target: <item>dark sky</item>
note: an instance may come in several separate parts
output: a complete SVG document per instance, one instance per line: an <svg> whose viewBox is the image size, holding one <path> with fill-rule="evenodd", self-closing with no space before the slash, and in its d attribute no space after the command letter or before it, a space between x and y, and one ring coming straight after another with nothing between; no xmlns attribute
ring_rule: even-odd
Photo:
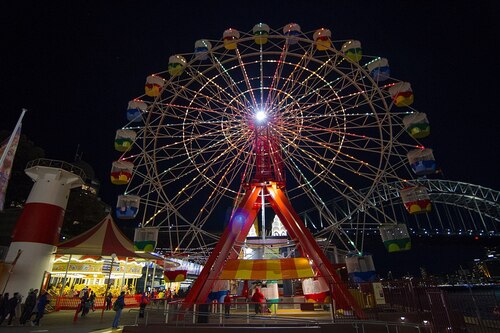
<svg viewBox="0 0 500 333"><path fill-rule="evenodd" d="M362 42L364 53L388 58L394 77L411 82L415 95L414 108L429 115L433 133L429 141L445 178L477 184L500 190L499 163L499 93L497 89L500 62L496 45L500 39L500 1L313 1L267 1L2 1L0 5L2 48L0 55L0 74L2 107L0 129L12 129L23 107L28 109L23 125L23 133L45 150L47 158L72 161L78 145L85 161L91 164L102 183L101 191L104 200L114 206L116 191L109 182L110 163L118 156L113 147L114 132L126 123L125 114L128 101L142 94L146 75L165 70L170 54L192 52L195 39L219 39L228 27L248 32L257 22L265 22L272 28L279 28L290 22L298 22L306 32L322 27L330 28L334 39L357 39Z"/></svg>
<svg viewBox="0 0 500 333"><path fill-rule="evenodd" d="M211 1L196 6L194 1L163 1L146 3L142 1L17 1L1 1L2 50L0 54L0 72L3 116L0 129L12 129L22 107L28 108L23 127L23 133L45 150L48 158L72 161L78 144L85 160L94 166L97 176L102 182L102 195L106 198L109 188L108 175L111 163L116 156L113 147L114 132L125 123L125 110L129 100L142 94L146 75L166 69L169 55L192 51L194 41L203 38L218 39L229 26L248 32L256 22L265 22L275 29L293 21L299 23L306 32L325 26L332 31L333 39L356 39L361 40L365 54L388 57L394 77L411 82L415 95L414 108L428 114L432 127L432 135L429 141L445 177L500 189L498 144L499 140L498 79L500 62L494 50L500 36L499 2L491 0L473 4L469 1L372 1L364 3L349 1Z"/></svg>

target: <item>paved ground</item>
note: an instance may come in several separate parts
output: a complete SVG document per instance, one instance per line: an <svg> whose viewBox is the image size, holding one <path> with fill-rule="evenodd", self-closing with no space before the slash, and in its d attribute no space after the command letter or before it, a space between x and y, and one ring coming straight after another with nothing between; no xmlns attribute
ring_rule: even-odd
<svg viewBox="0 0 500 333"><path fill-rule="evenodd" d="M132 326L136 324L138 308L127 309L123 311L120 322L120 329L112 331L111 326L115 313L114 311L105 311L102 319L100 309L90 313L85 317L80 317L74 322L75 311L71 310L63 310L47 314L42 318L40 326L7 326L7 319L0 327L0 332L10 332L14 333L21 332L26 333L30 332L35 333L39 332L60 333L72 332L81 333L85 332L106 333L117 333L122 332L121 328L125 325ZM329 312L313 312L309 313L298 310L280 310L279 317L301 317L306 320L316 319L323 320L328 318ZM247 322L246 315L246 311L231 311L232 317L227 319L216 314L210 314L209 322L212 324L218 324L220 320L227 324L241 323L244 324ZM150 325L156 325L164 323L165 319L163 312L163 308L152 307L149 312L147 320ZM251 323L256 324L261 322L266 323L274 322L272 313L263 316L257 317L253 315L250 320ZM192 316L184 318L184 324L192 324ZM143 325L146 319L139 319L138 324Z"/></svg>
<svg viewBox="0 0 500 333"><path fill-rule="evenodd" d="M226 318L217 314L210 314L208 319L206 316L196 317L195 322L202 325L192 326L193 320L192 315L188 315L182 320L175 322L173 314L169 320L169 328L164 327L165 319L162 308L150 307L146 318L137 320L138 308L124 309L120 323L120 328L112 331L111 326L115 313L114 311L105 311L102 319L100 310L90 313L84 318L79 317L74 321L75 312L70 310L64 310L47 314L41 319L41 326L36 327L28 326L6 326L6 321L0 328L0 333L20 332L27 333L47 332L52 333L83 332L106 333L148 333L158 331L167 331L173 333L183 333L197 331L201 333L208 333L224 331L230 333L235 332L239 333L252 332L256 330L263 330L268 333L277 332L305 332L322 331L324 325L327 331L335 331L339 333L348 333L357 332L359 322L354 329L353 323L338 323L331 327L330 313L326 311L279 310L276 315L272 314L246 316L246 311L231 311L231 316ZM361 327L368 332L389 332L387 326L374 322L368 322ZM390 332L406 332L417 333L428 332L412 325L408 327L392 327ZM146 319L149 326L144 326ZM221 329L221 324L226 327ZM269 326L280 326L274 328ZM491 331L480 331L484 333ZM127 327L123 331L123 326Z"/></svg>
<svg viewBox="0 0 500 333"><path fill-rule="evenodd" d="M105 312L101 320L101 310L92 311L84 318L79 317L75 323L74 318L75 311L69 310L64 310L47 314L42 319L39 326L7 326L7 319L0 327L1 333L34 332L39 332L62 333L73 332L80 333L87 332L110 333L121 332L121 329L115 330L111 330L111 326L114 318L115 312L111 310ZM120 326L125 325L131 325L135 324L136 316L137 312L130 311L130 309L124 309L120 321Z"/></svg>

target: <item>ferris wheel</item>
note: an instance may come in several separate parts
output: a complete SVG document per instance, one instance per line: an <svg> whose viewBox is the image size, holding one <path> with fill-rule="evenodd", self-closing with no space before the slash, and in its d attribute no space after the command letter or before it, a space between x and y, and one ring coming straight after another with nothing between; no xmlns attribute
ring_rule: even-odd
<svg viewBox="0 0 500 333"><path fill-rule="evenodd" d="M244 194L246 185L256 177L271 177L283 184L287 196L297 210L315 207L321 212L323 227L319 234L330 242L349 250L361 251L362 246L355 236L346 232L342 226L351 222L355 212L363 211L374 218L359 222L356 229L361 232L369 227L398 223L395 215L370 203L371 192L396 183L410 212L429 210L428 197L424 189L418 187L413 179L434 172L436 167L432 150L424 147L418 140L429 134L429 125L425 114L412 109L413 95L410 83L392 77L387 58L365 55L358 40L334 40L330 30L323 28L309 32L302 32L299 24L291 23L276 31L261 23L248 32L227 29L219 40L200 39L194 43L194 52L170 55L167 69L147 77L144 94L129 101L127 113L128 123L116 132L115 148L123 154L113 164L111 178L113 183L124 186L124 194L118 198L117 213L118 218L135 218L145 227L159 227L160 237L170 252L206 256L218 239L218 232ZM353 210L340 217L329 210L324 202L340 197L348 201Z"/></svg>

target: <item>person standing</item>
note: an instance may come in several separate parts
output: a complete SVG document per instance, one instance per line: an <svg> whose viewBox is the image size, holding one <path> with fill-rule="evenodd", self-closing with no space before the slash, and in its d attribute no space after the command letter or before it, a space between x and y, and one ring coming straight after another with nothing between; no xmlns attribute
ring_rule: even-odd
<svg viewBox="0 0 500 333"><path fill-rule="evenodd" d="M95 301L96 295L93 290L92 290L89 297L90 304L90 308L94 313L95 309Z"/></svg>
<svg viewBox="0 0 500 333"><path fill-rule="evenodd" d="M30 289L29 293L25 301L24 308L21 315L20 319L20 323L21 325L25 325L26 321L30 318L36 303L36 299L38 291L38 289L32 290L34 289Z"/></svg>
<svg viewBox="0 0 500 333"><path fill-rule="evenodd" d="M16 316L16 309L20 301L20 296L18 292L15 292L12 297L12 298L9 299L9 315L8 326L12 326L12 322L14 318L18 319L19 321L19 317Z"/></svg>
<svg viewBox="0 0 500 333"><path fill-rule="evenodd" d="M123 290L115 301L113 305L113 310L117 311L116 312L112 325L113 330L118 328L118 327L123 308L124 308L125 304L125 293Z"/></svg>
<svg viewBox="0 0 500 333"><path fill-rule="evenodd" d="M226 295L225 296L223 302L224 300L225 316L226 318L229 317L230 312L231 300L230 291L228 290Z"/></svg>
<svg viewBox="0 0 500 333"><path fill-rule="evenodd" d="M10 312L9 305L9 293L5 293L0 301L0 325L1 325L9 313Z"/></svg>
<svg viewBox="0 0 500 333"><path fill-rule="evenodd" d="M105 303L106 301L105 309L107 310L111 310L112 306L112 294L110 291L106 297Z"/></svg>
<svg viewBox="0 0 500 333"><path fill-rule="evenodd" d="M38 299L38 302L36 306L37 314L35 320L31 322L33 326L34 325L39 326L41 318L44 316L45 308L49 300L48 298L48 294L46 290L42 290L40 295Z"/></svg>
<svg viewBox="0 0 500 333"><path fill-rule="evenodd" d="M140 307L139 318L144 318L145 309L146 307L149 303L149 297L148 297L146 292L143 292L141 298L140 303Z"/></svg>
<svg viewBox="0 0 500 333"><path fill-rule="evenodd" d="M252 296L251 300L254 304L255 308L255 312L256 314L264 312L263 311L263 305L265 302L265 298L264 294L259 290L261 289L257 287L255 290L254 294Z"/></svg>
<svg viewBox="0 0 500 333"><path fill-rule="evenodd" d="M85 292L81 298L81 312L82 310L81 317L82 317L86 316L89 310L90 306L89 296L88 292Z"/></svg>

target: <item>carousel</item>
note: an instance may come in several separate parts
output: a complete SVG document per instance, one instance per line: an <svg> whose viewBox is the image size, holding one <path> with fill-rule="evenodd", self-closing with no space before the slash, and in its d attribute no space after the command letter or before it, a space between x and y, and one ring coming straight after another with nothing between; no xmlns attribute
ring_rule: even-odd
<svg viewBox="0 0 500 333"><path fill-rule="evenodd" d="M82 290L91 289L99 296L104 296L107 290L116 296L122 291L132 295L143 290L137 290L137 281L143 277L143 267L164 270L171 270L179 266L177 262L166 260L160 256L140 250L120 231L110 215L109 215L98 224L84 233L58 245L51 272L50 286L54 294L64 297L77 297ZM144 235L136 235L139 243L143 242ZM150 235L152 239L156 235Z"/></svg>

